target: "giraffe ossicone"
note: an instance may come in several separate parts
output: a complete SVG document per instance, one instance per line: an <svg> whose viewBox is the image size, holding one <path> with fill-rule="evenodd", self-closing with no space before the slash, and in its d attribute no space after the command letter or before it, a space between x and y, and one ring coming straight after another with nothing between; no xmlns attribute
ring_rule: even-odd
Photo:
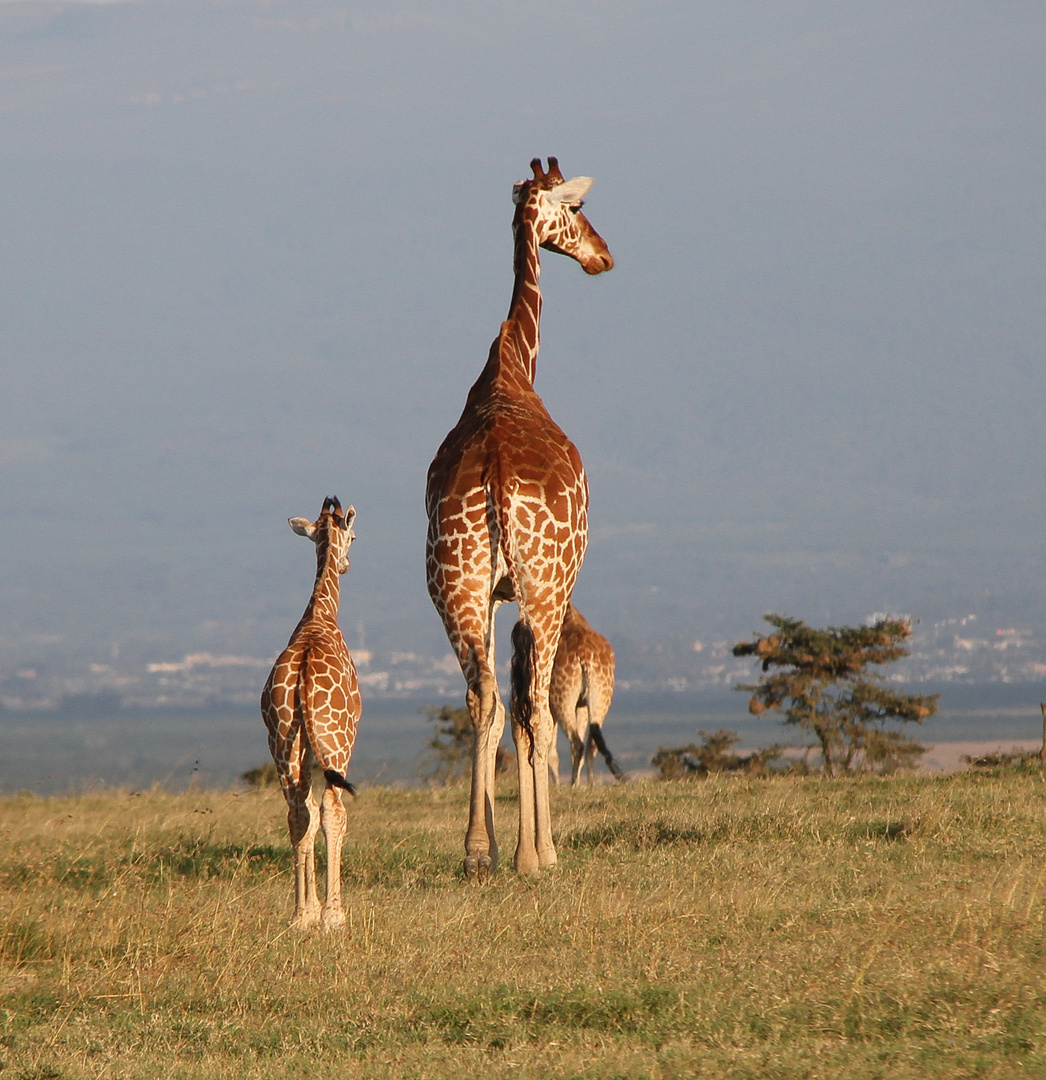
<svg viewBox="0 0 1046 1080"><path fill-rule="evenodd" d="M261 696L261 711L267 727L269 746L288 808L288 822L294 862L295 910L291 925L305 927L318 922L327 930L342 926L346 920L341 898L341 852L347 816L339 790L356 791L346 776L362 709L356 671L338 624L340 578L349 568L348 550L353 540L354 507L343 510L336 497L327 497L318 519L288 518L291 529L316 544L317 574L310 600L287 645L274 664ZM322 904L318 895L315 865L315 838L321 826L327 846L326 894Z"/></svg>
<svg viewBox="0 0 1046 1080"><path fill-rule="evenodd" d="M548 698L550 675L566 607L583 559L587 541L588 486L579 453L548 413L533 387L540 332L540 248L574 258L588 274L599 274L614 266L607 246L580 209L591 182L587 177L565 181L555 158L549 158L547 171L536 158L531 163L533 177L513 186L514 283L508 316L491 347L485 367L470 390L460 420L441 445L429 469L426 491L428 523L426 563L427 585L466 681L466 701L475 730L469 821L465 841L465 874L471 881L485 882L497 867L497 849L493 821L495 759L506 716L495 677L494 622L497 610L507 600L518 603L518 620L513 631L511 718L519 778L519 833L514 862L518 871L532 873L557 861L550 822L548 760L554 729Z"/></svg>

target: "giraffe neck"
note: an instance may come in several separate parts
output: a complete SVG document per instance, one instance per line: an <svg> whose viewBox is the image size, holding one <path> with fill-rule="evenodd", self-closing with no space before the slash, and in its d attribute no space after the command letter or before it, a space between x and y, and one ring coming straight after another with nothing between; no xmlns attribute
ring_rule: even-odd
<svg viewBox="0 0 1046 1080"><path fill-rule="evenodd" d="M340 576L337 571L336 562L329 542L321 540L317 547L317 575L311 598L299 626L312 622L323 622L337 624L340 593Z"/></svg>
<svg viewBox="0 0 1046 1080"><path fill-rule="evenodd" d="M539 282L540 274L539 243L536 228L537 208L528 201L520 206L513 223L514 243L514 285L508 320L519 358L529 382L533 384L536 371L536 362L539 346L539 332L542 300Z"/></svg>

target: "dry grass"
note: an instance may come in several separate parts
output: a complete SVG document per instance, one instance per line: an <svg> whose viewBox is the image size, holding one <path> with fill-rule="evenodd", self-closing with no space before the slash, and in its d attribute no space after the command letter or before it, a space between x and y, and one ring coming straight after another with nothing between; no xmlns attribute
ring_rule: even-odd
<svg viewBox="0 0 1046 1080"><path fill-rule="evenodd" d="M345 859L347 929L336 934L290 932L290 859L279 792L103 793L69 798L0 800L0 1074L23 1080L93 1077L414 1077L745 1078L1000 1077L1046 1075L1046 824L1040 775L971 775L849 780L713 778L704 782L553 791L561 865L537 881L520 879L507 868L484 890L465 886L457 873L468 797L463 787L436 791L364 790L351 808ZM515 800L498 799L500 836L512 836Z"/></svg>

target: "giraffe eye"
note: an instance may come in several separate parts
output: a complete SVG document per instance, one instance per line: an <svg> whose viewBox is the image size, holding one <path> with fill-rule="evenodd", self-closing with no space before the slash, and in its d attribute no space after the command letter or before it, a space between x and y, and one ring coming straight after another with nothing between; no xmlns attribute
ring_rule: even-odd
<svg viewBox="0 0 1046 1080"><path fill-rule="evenodd" d="M577 214L581 209L584 204L582 201L578 203L570 206L569 209L572 214Z"/></svg>

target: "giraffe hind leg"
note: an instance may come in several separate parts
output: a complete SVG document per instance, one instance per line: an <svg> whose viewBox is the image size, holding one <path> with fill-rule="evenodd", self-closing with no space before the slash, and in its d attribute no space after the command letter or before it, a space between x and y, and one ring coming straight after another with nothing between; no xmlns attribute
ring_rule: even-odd
<svg viewBox="0 0 1046 1080"><path fill-rule="evenodd" d="M319 809L312 791L312 761L296 709L291 702L284 700L265 713L269 734L269 745L288 810L287 817L289 837L292 850L295 908L291 926L308 927L320 917L320 906L316 888L315 863L315 838L319 825ZM263 698L263 707L269 702Z"/></svg>
<svg viewBox="0 0 1046 1080"><path fill-rule="evenodd" d="M549 748L549 753L548 760L550 777L553 784L558 787L560 783L559 768L558 735L558 730L554 727L552 741Z"/></svg>
<svg viewBox="0 0 1046 1080"><path fill-rule="evenodd" d="M469 825L466 835L466 852L463 868L466 877L471 883L482 884L488 881L496 871L497 851L493 818L494 776L497 744L504 726L504 712L493 673L482 666L474 688L470 686L466 698L474 729L473 761Z"/></svg>
<svg viewBox="0 0 1046 1080"><path fill-rule="evenodd" d="M513 629L512 688L512 709L513 736L516 744L519 785L519 835L515 858L516 870L522 873L533 874L556 863L557 857L552 837L549 802L548 754L555 727L549 705L549 686L554 647L562 621L562 610L540 622L521 610L521 617Z"/></svg>
<svg viewBox="0 0 1046 1080"><path fill-rule="evenodd" d="M320 825L319 808L312 791L310 769L306 768L297 783L288 785L285 790L288 806L288 823L293 854L295 885L295 911L291 925L302 928L312 925L320 918L321 908L317 892L315 864L315 837Z"/></svg>
<svg viewBox="0 0 1046 1080"><path fill-rule="evenodd" d="M580 778L581 769L585 754L585 741L578 737L576 733L571 732L571 786L577 786Z"/></svg>
<svg viewBox="0 0 1046 1080"><path fill-rule="evenodd" d="M535 643L532 627L521 617L513 628L511 637L513 650L511 662L511 699L510 706L513 739L516 747L519 788L519 831L514 863L516 870L521 873L536 874L540 866L537 850L536 802L534 769L535 749L533 686L535 670ZM545 780L547 785L547 763Z"/></svg>
<svg viewBox="0 0 1046 1080"><path fill-rule="evenodd" d="M354 785L348 781L339 773L331 768L323 771L324 780L330 785L345 790L352 796L356 797L356 790Z"/></svg>
<svg viewBox="0 0 1046 1080"><path fill-rule="evenodd" d="M579 704L575 710L574 725L571 735L572 769L572 786L578 786L580 779L582 764L587 760L588 742L588 721L589 711L587 705Z"/></svg>
<svg viewBox="0 0 1046 1080"><path fill-rule="evenodd" d="M325 786L320 807L320 818L327 850L326 893L320 916L322 927L328 931L344 926L346 919L341 897L341 855L346 825L347 814L338 786L333 786L328 782Z"/></svg>

